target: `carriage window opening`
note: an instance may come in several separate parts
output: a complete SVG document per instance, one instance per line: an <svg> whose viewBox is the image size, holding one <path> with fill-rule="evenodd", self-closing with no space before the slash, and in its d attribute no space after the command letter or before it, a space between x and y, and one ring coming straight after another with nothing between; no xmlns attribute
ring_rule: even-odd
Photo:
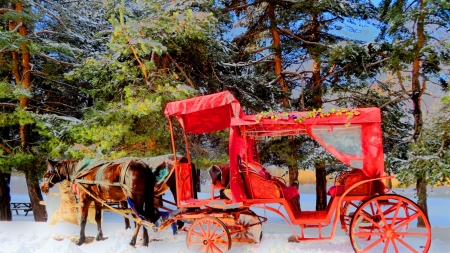
<svg viewBox="0 0 450 253"><path fill-rule="evenodd" d="M353 156L362 157L361 125L351 125L349 126L312 126L312 133L321 139L328 146L332 146L338 151L345 154Z"/></svg>

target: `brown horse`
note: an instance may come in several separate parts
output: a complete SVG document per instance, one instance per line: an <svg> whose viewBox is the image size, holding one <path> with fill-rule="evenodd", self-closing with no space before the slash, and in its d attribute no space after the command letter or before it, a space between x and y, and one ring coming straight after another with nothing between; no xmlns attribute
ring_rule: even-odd
<svg viewBox="0 0 450 253"><path fill-rule="evenodd" d="M64 180L70 180L77 194L81 212L80 236L76 243L78 245L85 243L85 229L89 207L92 201L94 201L96 210L95 219L97 223L97 233L96 240L104 240L101 225L101 212L102 204L94 198L109 202L121 202L128 201L131 207L134 212L134 216L141 218L145 222L149 221L154 223L160 218L159 211L153 206L155 177L148 166L137 159L122 160L112 161L105 161L85 162L90 160L72 161L48 161L48 170L44 177L44 182L41 188L42 192L47 194L50 188L56 184ZM130 245L135 245L138 232L141 224L137 223L131 240ZM149 240L147 230L144 226L143 242L143 246L148 246Z"/></svg>

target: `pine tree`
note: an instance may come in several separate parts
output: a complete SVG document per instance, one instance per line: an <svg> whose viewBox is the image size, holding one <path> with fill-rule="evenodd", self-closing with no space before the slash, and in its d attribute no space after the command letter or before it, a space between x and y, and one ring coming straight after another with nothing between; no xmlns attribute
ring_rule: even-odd
<svg viewBox="0 0 450 253"><path fill-rule="evenodd" d="M336 86L348 86L355 82L375 73L370 67L377 64L376 58L369 54L369 49L360 42L339 34L335 30L340 30L346 22L358 24L376 16L375 8L367 1L310 1L286 2L231 2L229 7L243 17L239 23L248 28L236 39L238 47L242 47L241 51L250 53L242 55L259 64L259 67L252 67L252 71L260 70L264 73L271 67L275 68L272 80L269 84L278 82L287 97L292 98L292 90L301 90L299 98L292 101L290 103L292 109L309 110L322 108L327 89ZM326 178L325 161L318 160L315 164L318 188L317 194L318 198L316 210L324 210L326 206ZM298 171L298 165L290 166L290 183L297 179ZM276 111L286 109L284 99L281 106L272 108ZM366 74L367 70L372 73Z"/></svg>
<svg viewBox="0 0 450 253"><path fill-rule="evenodd" d="M2 172L8 174L12 169L22 171L25 175L35 220L45 220L45 207L39 203L42 199L38 181L42 176L45 167L47 154L55 148L56 140L59 136L54 134L54 128L49 124L56 119L81 115L79 111L88 100L74 83L67 83L64 78L64 73L69 72L86 55L93 54L101 49L88 47L102 44L92 42L94 34L104 27L91 24L100 19L91 20L93 16L85 17L86 13L99 13L98 3L88 6L78 3L67 3L60 1L46 1L45 3L32 1L17 2L13 1L1 1L0 19L3 25L0 34L0 94L1 118L0 125L2 132L0 143L0 161ZM9 200L3 199L2 205L9 205Z"/></svg>
<svg viewBox="0 0 450 253"><path fill-rule="evenodd" d="M413 104L412 113L414 121L414 126L412 136L412 142L418 142L421 135L423 126L422 105L422 97L430 83L429 81L433 79L437 80L442 70L440 65L445 58L447 58L448 50L441 39L435 32L448 30L449 26L450 17L448 13L448 3L445 1L390 1L382 1L380 16L385 25L382 28L381 39L386 40L392 43L393 47L389 62L391 70L398 76L398 83L401 87L403 91L403 97L408 97ZM420 174L416 174L416 184L418 199L418 204L424 211L427 215L427 205L426 203L427 195L426 191L427 179ZM411 71L411 76L405 76L405 71ZM423 225L423 221L419 221L419 225Z"/></svg>
<svg viewBox="0 0 450 253"><path fill-rule="evenodd" d="M214 31L217 20L212 13L203 10L208 10L208 2L190 2L140 1L139 3L131 2L109 2L107 6L111 9L109 22L112 26L107 52L87 59L84 65L77 69L68 77L81 82L89 82L91 87L85 91L93 98L93 106L85 110L82 123L71 128L68 134L69 138L63 142L67 149L72 142L81 143L86 146L91 146L92 155L110 158L129 156L152 156L167 153L171 151L168 131L166 127L167 122L162 113L164 106L168 101L177 100L190 96L195 88L208 87L196 81L202 79L195 76L204 72L194 68L201 66L201 62L209 57L206 45L214 40ZM69 155L77 157L85 155L79 150L69 148ZM196 59L188 59L191 54Z"/></svg>

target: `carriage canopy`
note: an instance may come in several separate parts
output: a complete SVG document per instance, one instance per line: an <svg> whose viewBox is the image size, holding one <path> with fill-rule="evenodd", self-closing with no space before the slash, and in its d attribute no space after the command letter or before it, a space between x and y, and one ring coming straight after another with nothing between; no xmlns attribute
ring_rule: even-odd
<svg viewBox="0 0 450 253"><path fill-rule="evenodd" d="M176 101L168 103L165 109L164 113L166 117L175 116L178 120L186 133L202 133L218 131L229 128L230 124L232 118L240 117L244 115L239 102L228 90L220 93L196 97L180 101Z"/></svg>

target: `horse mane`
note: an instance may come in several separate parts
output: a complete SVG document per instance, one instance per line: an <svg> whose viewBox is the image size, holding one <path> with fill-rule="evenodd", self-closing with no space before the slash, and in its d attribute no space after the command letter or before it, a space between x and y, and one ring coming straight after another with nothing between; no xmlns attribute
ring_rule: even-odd
<svg viewBox="0 0 450 253"><path fill-rule="evenodd" d="M60 161L59 172L62 175L67 177L68 178L75 173L76 168L79 162L78 160L63 160L65 161Z"/></svg>

